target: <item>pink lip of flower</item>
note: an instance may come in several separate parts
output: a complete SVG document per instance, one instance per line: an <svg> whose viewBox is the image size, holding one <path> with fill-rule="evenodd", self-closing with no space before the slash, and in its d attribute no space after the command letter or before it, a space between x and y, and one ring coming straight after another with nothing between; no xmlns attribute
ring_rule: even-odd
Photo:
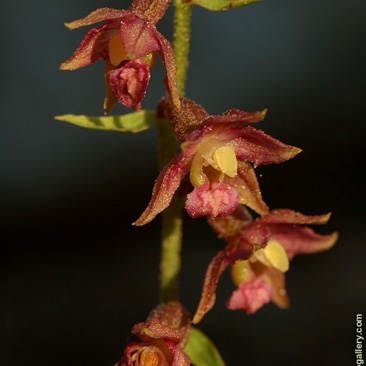
<svg viewBox="0 0 366 366"><path fill-rule="evenodd" d="M157 31L154 25L164 13L169 1L145 0L147 1L135 0L129 11L106 8L98 9L82 19L65 24L70 30L100 22L106 22L102 26L89 30L80 45L71 58L61 64L60 70L74 70L88 65L100 59L105 59L105 73L106 95L104 106L105 113L109 114L117 99L121 104L139 111L150 77L150 69L153 65L156 52L160 57L166 69L166 77L164 82L174 106L179 111L180 105L176 81L174 54L169 42Z"/></svg>
<svg viewBox="0 0 366 366"><path fill-rule="evenodd" d="M198 127L188 134L181 133L182 145L180 154L168 163L161 172L155 184L150 202L145 210L134 225L144 225L152 220L161 212L168 207L175 192L178 188L183 178L190 172L190 179L194 189L187 197L186 210L191 217L197 217L206 215L216 217L228 215L241 203L246 205L261 215L268 213L268 208L262 199L259 187L252 163L255 167L265 164L279 163L292 158L302 150L295 147L284 144L261 131L249 126L241 127L245 124L259 122L265 117L266 111L248 112L236 110L229 110L222 115L216 116L205 116L200 122ZM182 115L186 113L184 109L186 104L182 101Z"/></svg>
<svg viewBox="0 0 366 366"><path fill-rule="evenodd" d="M171 303L160 305L151 312L146 322L137 324L132 328L132 333L139 337L144 342L133 342L128 344L121 361L114 366L190 366L190 359L182 350L188 340L190 325L190 318L188 313L179 302L171 302Z"/></svg>
<svg viewBox="0 0 366 366"><path fill-rule="evenodd" d="M232 215L222 218L209 218L209 222L218 235L225 239L227 243L226 247L215 256L209 265L206 273L199 305L193 318L193 323L197 324L213 306L215 302L215 293L218 281L223 271L229 266L235 266L246 263L250 264L234 274L233 278L237 280L238 289L234 291L227 304L229 309L241 309L250 314L254 312L271 300L282 309L288 307L288 299L286 295L284 277L283 272L288 269L283 267L283 260L278 266L259 263L260 268L250 261L260 260L259 253L267 248L269 241L275 246L280 246L286 257L290 260L297 254L309 254L327 250L331 248L337 240L338 234L335 232L329 235L316 234L312 229L299 225L310 225L327 224L331 214L315 216L307 216L291 210L285 209L272 210L269 214L258 219L251 223L250 214L242 205Z"/></svg>

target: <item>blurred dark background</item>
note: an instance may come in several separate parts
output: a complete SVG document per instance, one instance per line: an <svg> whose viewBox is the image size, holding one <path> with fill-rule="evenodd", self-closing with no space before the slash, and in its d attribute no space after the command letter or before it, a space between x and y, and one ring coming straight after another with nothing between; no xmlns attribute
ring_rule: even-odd
<svg viewBox="0 0 366 366"><path fill-rule="evenodd" d="M158 300L159 218L142 229L130 226L147 205L157 173L156 154L156 133L154 129L135 135L87 130L53 120L53 116L67 113L101 115L104 95L102 62L74 72L60 72L57 66L72 54L84 35L84 29L69 33L62 23L80 18L99 7L127 8L130 2L113 0L42 0L34 1L14 0L1 3L1 150L2 170L1 181L2 233L0 278L1 366L113 365L121 356L134 323L142 321ZM332 250L318 255L295 258L286 280L293 307L286 312L269 305L252 316L226 310L224 304L233 288L228 274L224 275L219 285L217 304L200 325L217 345L228 365L355 365L355 316L366 309L364 150L366 129L364 119L366 92L365 56L366 4L363 0L323 0L315 2L304 0L265 0L260 3L223 13L212 13L196 7L193 12L190 65L187 83L187 95L215 115L229 108L249 110L269 108L267 118L258 127L286 143L303 148L303 152L293 160L277 166L260 167L258 172L264 198L272 208L287 207L309 214L333 213L330 223L317 231L325 234L338 229L341 238ZM185 218L181 298L192 313L197 305L206 266L223 244L213 235L203 219ZM142 108L153 109L165 91L162 86L163 68L157 63ZM172 8L159 24L159 30L170 39L172 31ZM120 114L128 111L118 105L113 113Z"/></svg>

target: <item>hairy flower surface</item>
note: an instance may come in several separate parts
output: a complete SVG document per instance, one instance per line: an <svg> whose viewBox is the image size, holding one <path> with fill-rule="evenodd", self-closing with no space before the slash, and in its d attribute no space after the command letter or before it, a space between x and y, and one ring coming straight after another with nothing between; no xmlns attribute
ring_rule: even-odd
<svg viewBox="0 0 366 366"><path fill-rule="evenodd" d="M190 318L186 309L178 302L169 302L171 303L158 305L150 314L146 322L137 324L132 328L132 333L141 338L142 342L135 342L129 343L125 349L123 357L115 366L190 366L190 359L182 350L188 340L190 327Z"/></svg>
<svg viewBox="0 0 366 366"><path fill-rule="evenodd" d="M209 265L206 273L200 302L192 322L197 324L215 303L215 293L218 281L222 273L228 266L232 266L232 277L238 289L234 291L227 304L229 309L241 309L250 314L256 311L265 304L272 301L281 308L288 308L288 299L286 294L284 274L289 268L289 262L295 255L316 253L331 248L337 240L337 233L326 235L317 234L312 229L300 225L313 225L324 224L328 222L330 215L308 216L286 209L273 210L267 215L252 222L250 215L243 206L239 206L233 214L224 218L210 218L209 223L217 234L225 239L227 243L226 247L215 256Z"/></svg>
<svg viewBox="0 0 366 366"><path fill-rule="evenodd" d="M269 211L262 198L252 163L255 167L265 164L280 163L293 157L302 150L283 143L250 126L243 127L243 125L260 121L265 117L266 111L248 112L232 109L219 116L210 116L201 107L189 100L182 100L182 112L175 114L169 118L178 138L182 141L180 154L168 163L161 172L154 186L151 200L147 208L134 225L143 225L154 219L156 215L168 207L173 196L185 176L189 173L190 181L194 190L188 194L185 206L188 214L192 217L208 216L217 217L228 215L234 211L240 202L262 215Z"/></svg>
<svg viewBox="0 0 366 366"><path fill-rule="evenodd" d="M65 24L70 30L100 22L106 23L87 32L82 42L71 58L61 64L60 70L74 70L88 65L100 59L105 59L105 75L106 95L104 103L104 108L106 115L110 112L117 100L123 105L139 111L150 77L150 68L154 65L156 52L159 56L165 67L166 72L165 85L175 108L180 109L180 104L177 91L174 54L169 42L156 30L155 24L164 13L170 1L164 0L135 0L129 11L106 8L98 9L82 19Z"/></svg>

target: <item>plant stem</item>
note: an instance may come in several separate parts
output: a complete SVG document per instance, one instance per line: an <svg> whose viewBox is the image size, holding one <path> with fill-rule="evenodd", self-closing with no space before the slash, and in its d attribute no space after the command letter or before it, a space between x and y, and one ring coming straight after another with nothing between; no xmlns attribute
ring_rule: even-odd
<svg viewBox="0 0 366 366"><path fill-rule="evenodd" d="M174 8L174 27L173 46L176 63L177 83L178 90L181 97L183 97L185 92L185 86L188 64L189 43L190 37L190 18L192 5L187 3L182 0L173 0Z"/></svg>
<svg viewBox="0 0 366 366"><path fill-rule="evenodd" d="M162 213L161 253L160 272L160 301L167 302L178 299L178 277L180 269L180 256L182 237L182 203L180 197L175 195L172 200L169 207ZM168 121L163 120L158 123L159 151L159 164L161 170L167 162L176 155L177 147L177 141Z"/></svg>
<svg viewBox="0 0 366 366"><path fill-rule="evenodd" d="M168 302L178 299L178 279L181 261L180 257L182 238L182 201L178 195L175 195L170 205L162 214L162 235L160 273L160 297L162 302ZM189 42L190 28L190 17L191 5L184 4L182 0L174 0L174 36L173 45L176 62L177 84L180 97L184 96L186 78L188 63ZM177 140L168 122L163 121L158 124L159 152L159 164L161 169L177 154Z"/></svg>

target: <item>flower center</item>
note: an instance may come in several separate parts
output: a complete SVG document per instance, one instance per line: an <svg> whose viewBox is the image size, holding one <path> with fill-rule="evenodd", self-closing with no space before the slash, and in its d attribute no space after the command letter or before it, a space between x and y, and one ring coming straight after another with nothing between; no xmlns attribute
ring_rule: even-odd
<svg viewBox="0 0 366 366"><path fill-rule="evenodd" d="M159 361L159 357L156 352L155 352L151 350L144 350L140 355L138 361L138 366L157 366Z"/></svg>
<svg viewBox="0 0 366 366"><path fill-rule="evenodd" d="M191 164L190 171L190 181L194 187L202 186L207 181L207 177L210 180L219 178L221 183L226 175L233 178L237 175L237 169L238 165L235 153L232 147L224 146L220 142L214 139L210 139L198 145L200 146L196 151ZM218 174L222 176L218 178ZM208 175L205 173L211 173L212 173Z"/></svg>
<svg viewBox="0 0 366 366"><path fill-rule="evenodd" d="M272 266L273 267L281 271L281 272L285 272L288 271L289 267L289 260L287 254L285 250L277 241L273 240L269 240L266 247L263 250L265 258L267 259Z"/></svg>
<svg viewBox="0 0 366 366"><path fill-rule="evenodd" d="M257 251L247 260L240 260L236 261L231 270L231 274L234 284L239 287L240 285L249 281L252 275L252 269L250 263L260 262L266 266L274 268L282 272L288 271L289 267L289 260L287 254L285 250L277 241L273 240L269 240L266 247Z"/></svg>
<svg viewBox="0 0 366 366"><path fill-rule="evenodd" d="M111 64L115 66L119 65L122 61L126 59L127 55L125 48L120 35L118 31L117 33L112 36L109 41L109 56Z"/></svg>
<svg viewBox="0 0 366 366"><path fill-rule="evenodd" d="M267 266L274 268L282 272L288 271L289 267L289 260L285 250L277 241L273 240L269 240L266 247L255 252L252 258L253 262L254 261L258 260Z"/></svg>
<svg viewBox="0 0 366 366"><path fill-rule="evenodd" d="M233 148L226 146L222 146L215 150L215 151L213 155L213 159L219 170L228 176L232 178L234 178L237 174L237 165L238 167L236 156L234 151Z"/></svg>
<svg viewBox="0 0 366 366"><path fill-rule="evenodd" d="M233 266L231 271L231 275L234 283L238 288L242 283L248 282L251 276L250 266L248 260L237 260Z"/></svg>
<svg viewBox="0 0 366 366"><path fill-rule="evenodd" d="M156 56L155 52L151 52L153 53L150 53L140 59L142 63L143 63L149 66L150 70L155 64L156 60Z"/></svg>
<svg viewBox="0 0 366 366"><path fill-rule="evenodd" d="M109 55L110 61L113 66L117 66L123 61L129 59L125 48L120 35L117 31L110 39L108 46L109 51ZM154 66L156 59L155 51L144 56L139 59L140 62L147 65L151 68Z"/></svg>

